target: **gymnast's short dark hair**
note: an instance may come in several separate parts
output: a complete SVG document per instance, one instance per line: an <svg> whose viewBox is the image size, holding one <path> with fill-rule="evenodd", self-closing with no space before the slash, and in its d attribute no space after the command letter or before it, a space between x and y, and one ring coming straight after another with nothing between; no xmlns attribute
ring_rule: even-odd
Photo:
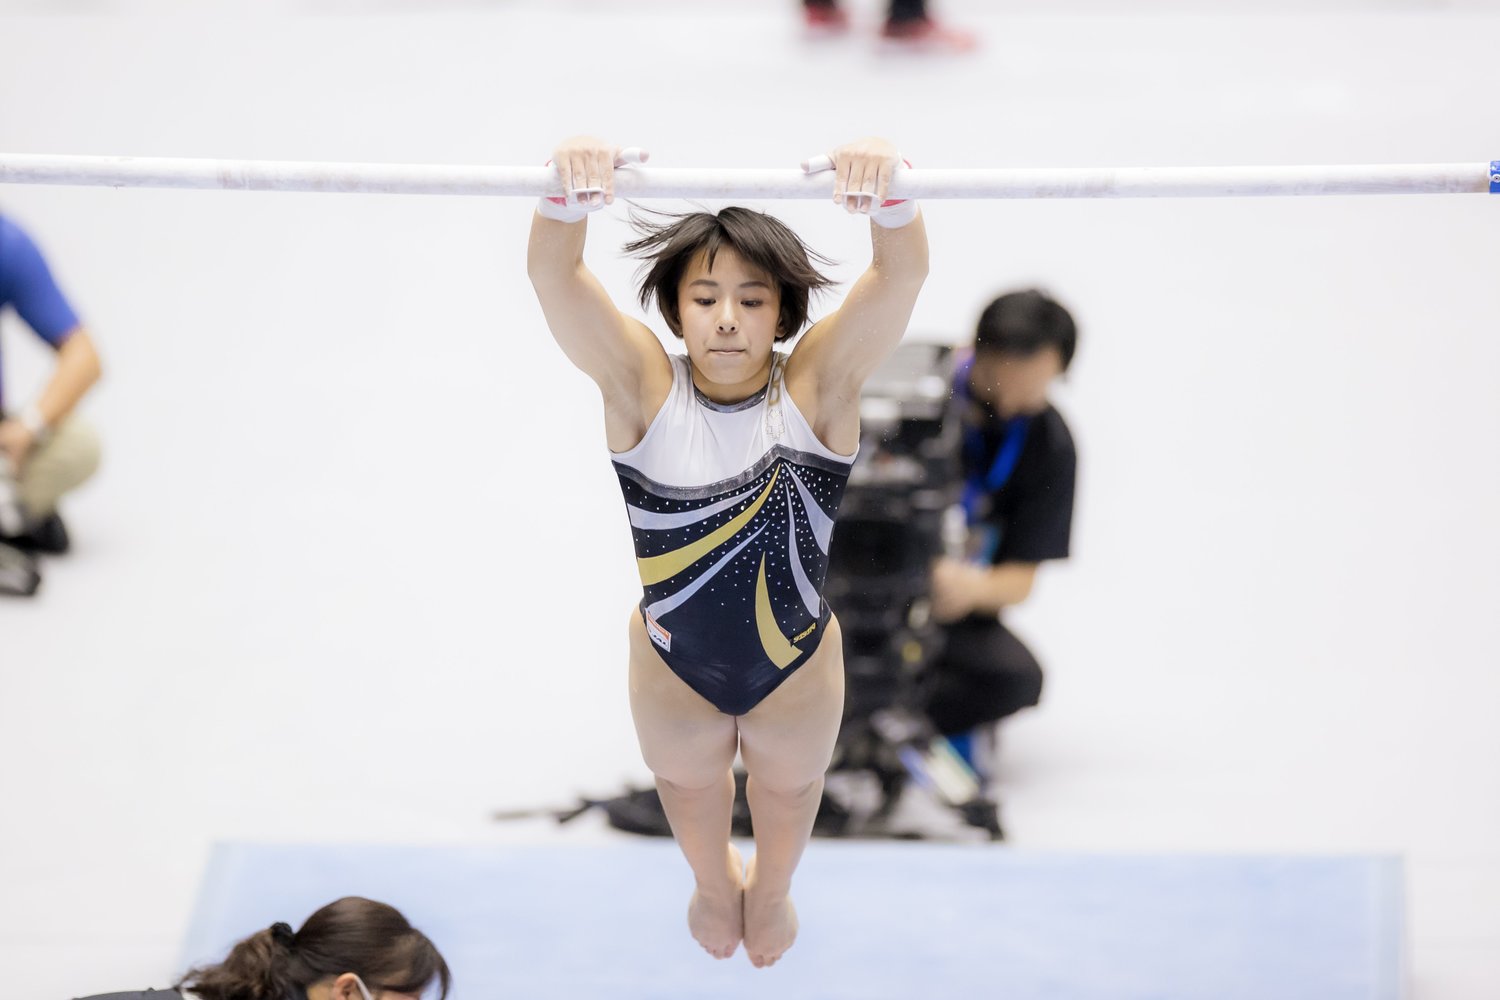
<svg viewBox="0 0 1500 1000"><path fill-rule="evenodd" d="M451 986L450 970L438 949L393 906L360 897L344 897L315 911L296 932L283 922L259 931L234 945L221 964L193 968L173 988L189 990L202 1000L284 1000L305 995L307 987L349 972L358 975L372 993L419 994L436 983L444 1000Z"/></svg>
<svg viewBox="0 0 1500 1000"><path fill-rule="evenodd" d="M975 339L975 350L999 352L1028 357L1047 346L1058 350L1064 372L1070 366L1077 345L1077 330L1075 322L1069 311L1041 290L1030 289L1002 294L988 305L979 318Z"/></svg>
<svg viewBox="0 0 1500 1000"><path fill-rule="evenodd" d="M639 300L648 309L653 299L674 336L682 337L678 290L685 269L700 253L705 254L710 271L718 252L729 247L750 265L766 273L778 285L780 301L776 340L781 341L798 334L807 322L810 294L835 284L818 269L833 265L833 261L811 250L788 226L770 215L741 207L727 207L716 213L694 212L681 214L632 211L631 223L640 236L623 247L628 254L644 259Z"/></svg>

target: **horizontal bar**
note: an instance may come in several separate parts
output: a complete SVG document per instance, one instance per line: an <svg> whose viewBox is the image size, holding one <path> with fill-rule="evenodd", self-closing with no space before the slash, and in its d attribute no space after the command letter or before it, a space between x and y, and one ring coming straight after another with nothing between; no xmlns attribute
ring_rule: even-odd
<svg viewBox="0 0 1500 1000"><path fill-rule="evenodd" d="M895 198L956 199L1308 196L1359 194L1482 193L1500 191L1500 163L1151 168L976 169L910 169L897 174L891 193ZM355 193L536 197L561 194L558 178L551 167L292 162L51 155L0 154L0 183ZM796 169L704 169L629 167L616 172L616 192L627 198L819 199L832 197L832 174L807 175Z"/></svg>

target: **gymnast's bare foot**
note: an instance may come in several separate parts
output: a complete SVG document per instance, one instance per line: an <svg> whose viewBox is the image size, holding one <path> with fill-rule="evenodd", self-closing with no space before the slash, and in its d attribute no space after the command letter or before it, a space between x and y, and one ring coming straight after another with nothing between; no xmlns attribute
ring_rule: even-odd
<svg viewBox="0 0 1500 1000"><path fill-rule="evenodd" d="M754 967L765 968L774 965L795 940L798 929L796 912L788 893L784 890L758 886L755 873L755 861L753 857L747 868L744 893L744 940L747 954Z"/></svg>
<svg viewBox="0 0 1500 1000"><path fill-rule="evenodd" d="M726 874L722 882L710 886L699 883L689 904L688 921L691 935L709 954L718 959L727 959L734 954L743 936L744 865L737 849L732 845L728 845Z"/></svg>

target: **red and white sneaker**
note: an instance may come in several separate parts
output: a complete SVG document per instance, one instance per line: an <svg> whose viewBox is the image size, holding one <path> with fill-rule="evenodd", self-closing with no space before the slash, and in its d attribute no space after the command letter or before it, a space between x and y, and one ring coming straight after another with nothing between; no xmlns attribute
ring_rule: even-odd
<svg viewBox="0 0 1500 1000"><path fill-rule="evenodd" d="M908 52L926 54L963 54L976 50L979 41L973 33L941 24L928 17L886 22L881 31L882 49L893 52Z"/></svg>
<svg viewBox="0 0 1500 1000"><path fill-rule="evenodd" d="M803 9L806 36L812 39L826 39L844 36L849 32L850 22L847 12L835 5L805 5Z"/></svg>

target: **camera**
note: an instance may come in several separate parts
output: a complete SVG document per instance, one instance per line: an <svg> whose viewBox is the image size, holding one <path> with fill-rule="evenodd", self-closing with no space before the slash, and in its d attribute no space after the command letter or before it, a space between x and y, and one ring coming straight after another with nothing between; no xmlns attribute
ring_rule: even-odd
<svg viewBox="0 0 1500 1000"><path fill-rule="evenodd" d="M862 439L834 529L824 593L843 630L846 677L845 713L830 772L829 795L840 801L828 812L844 817L844 829L819 831L836 835L879 835L912 780L968 823L1000 839L997 807L987 799L973 770L934 729L923 712L923 676L941 651L945 635L930 614L930 572L936 558L961 554L966 529L962 509L961 428L950 397L957 358L951 346L907 342L868 380L861 402Z"/></svg>

